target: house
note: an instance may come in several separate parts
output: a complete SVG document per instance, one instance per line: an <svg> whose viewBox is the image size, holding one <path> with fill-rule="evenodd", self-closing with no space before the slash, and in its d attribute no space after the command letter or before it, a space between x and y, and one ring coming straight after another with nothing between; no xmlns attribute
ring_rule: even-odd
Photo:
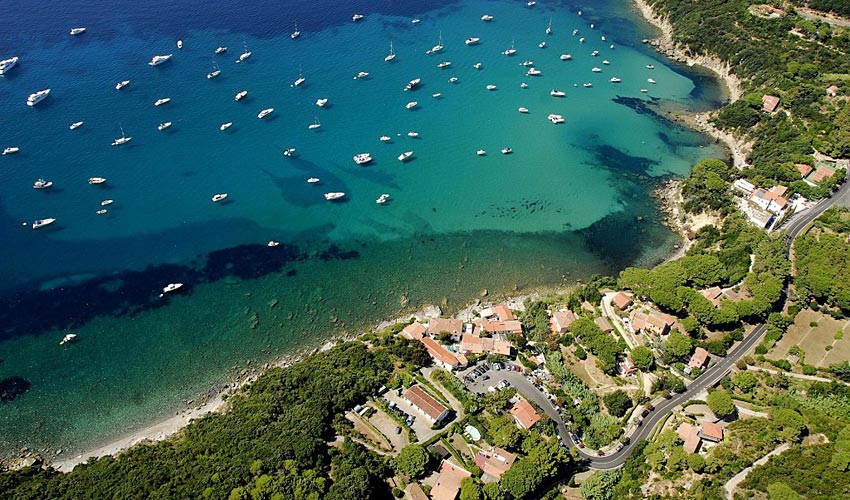
<svg viewBox="0 0 850 500"><path fill-rule="evenodd" d="M668 334L671 328L676 321L676 317L671 315L653 311L647 314L645 311L633 311L630 317L630 322L632 329L635 333L650 332L659 335L664 335Z"/></svg>
<svg viewBox="0 0 850 500"><path fill-rule="evenodd" d="M737 179L732 184L733 188L740 191L748 196L749 196L756 190L756 186L749 182L743 179Z"/></svg>
<svg viewBox="0 0 850 500"><path fill-rule="evenodd" d="M461 350L467 353L476 354L497 354L507 356L511 356L512 352L512 345L509 341L486 337L482 337L468 333L464 333L462 337Z"/></svg>
<svg viewBox="0 0 850 500"><path fill-rule="evenodd" d="M424 346L431 356L435 364L448 370L452 370L466 365L466 359L460 355L451 352L432 338L426 336L420 339Z"/></svg>
<svg viewBox="0 0 850 500"><path fill-rule="evenodd" d="M706 421L702 423L702 427L699 433L699 437L708 441L715 442L719 442L723 440L723 427L716 423Z"/></svg>
<svg viewBox="0 0 850 500"><path fill-rule="evenodd" d="M614 330L607 318L601 316L594 319L594 321L601 330L606 333L610 333Z"/></svg>
<svg viewBox="0 0 850 500"><path fill-rule="evenodd" d="M823 166L819 166L815 172L809 176L808 180L815 183L820 182L833 176L836 173L833 170Z"/></svg>
<svg viewBox="0 0 850 500"><path fill-rule="evenodd" d="M558 334L562 334L567 332L570 325L577 319L575 314L570 310L567 309L559 311L555 311L550 319L550 326L553 333Z"/></svg>
<svg viewBox="0 0 850 500"><path fill-rule="evenodd" d="M780 98L776 96L770 95L763 95L762 99L763 107L763 111L770 113L774 113L776 110L780 102Z"/></svg>
<svg viewBox="0 0 850 500"><path fill-rule="evenodd" d="M708 351L701 347L697 347L689 362L688 367L691 369L704 369L708 362L710 356Z"/></svg>
<svg viewBox="0 0 850 500"><path fill-rule="evenodd" d="M826 90L827 95L831 97L835 97L838 95L839 89L840 88L835 85L829 86Z"/></svg>
<svg viewBox="0 0 850 500"><path fill-rule="evenodd" d="M441 421L449 415L449 410L441 403L428 394L418 385L414 385L407 389L403 394L404 399L408 401L413 406L428 420L433 423Z"/></svg>
<svg viewBox="0 0 850 500"><path fill-rule="evenodd" d="M612 304L621 311L623 311L633 303L631 295L625 293L621 291L622 292L617 293L612 300Z"/></svg>
<svg viewBox="0 0 850 500"><path fill-rule="evenodd" d="M622 376L628 376L632 375L638 371L638 369L633 363L628 354L623 361L618 364L618 373Z"/></svg>
<svg viewBox="0 0 850 500"><path fill-rule="evenodd" d="M715 286L701 291L700 294L710 301L711 301L714 307L719 307L720 303L719 299L722 295L722 288Z"/></svg>
<svg viewBox="0 0 850 500"><path fill-rule="evenodd" d="M814 170L812 166L807 164L799 163L795 163L795 166L798 170L800 172L801 178L805 178L807 176Z"/></svg>
<svg viewBox="0 0 850 500"><path fill-rule="evenodd" d="M688 423L682 423L677 431L678 435L683 442L683 448L688 453L695 453L698 449L701 442L698 429L694 426Z"/></svg>
<svg viewBox="0 0 850 500"><path fill-rule="evenodd" d="M481 450L476 455L474 459L475 463L484 473L482 480L485 482L494 482L499 480L504 473L510 470L516 459L516 455L494 446L489 452Z"/></svg>
<svg viewBox="0 0 850 500"><path fill-rule="evenodd" d="M404 491L406 500L429 500L427 495L424 492L421 487L418 483L412 482L406 487Z"/></svg>
<svg viewBox="0 0 850 500"><path fill-rule="evenodd" d="M427 330L425 326L418 322L414 322L407 326L401 331L401 335L411 340L421 340L424 336Z"/></svg>
<svg viewBox="0 0 850 500"><path fill-rule="evenodd" d="M441 466L439 475L431 491L431 500L455 500L459 492L462 480L471 476L471 473L452 463L446 460L442 460Z"/></svg>
<svg viewBox="0 0 850 500"><path fill-rule="evenodd" d="M772 187L768 190L761 188L757 189L750 197L750 201L762 209L775 214L780 214L788 204L787 199L783 197L787 190L785 186L778 185Z"/></svg>
<svg viewBox="0 0 850 500"><path fill-rule="evenodd" d="M501 321L507 321L516 319L511 310L504 304L500 304L492 307L492 311L494 315Z"/></svg>
<svg viewBox="0 0 850 500"><path fill-rule="evenodd" d="M498 319L479 318L473 321L473 324L481 330L490 333L500 333L507 334L511 333L522 334L522 326L521 322L515 319L504 320ZM497 318L497 316L491 316L491 318Z"/></svg>
<svg viewBox="0 0 850 500"><path fill-rule="evenodd" d="M527 400L521 399L511 408L510 413L514 418L517 425L521 428L527 430L540 420L540 416Z"/></svg>
<svg viewBox="0 0 850 500"><path fill-rule="evenodd" d="M429 321L427 330L430 335L435 337L443 332L449 332L454 340L459 340L463 330L463 320L456 318L434 318Z"/></svg>

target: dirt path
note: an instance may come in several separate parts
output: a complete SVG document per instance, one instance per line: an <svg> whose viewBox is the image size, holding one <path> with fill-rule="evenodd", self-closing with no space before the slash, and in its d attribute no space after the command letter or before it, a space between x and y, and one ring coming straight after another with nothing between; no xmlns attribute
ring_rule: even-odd
<svg viewBox="0 0 850 500"><path fill-rule="evenodd" d="M733 500L735 490L741 482L743 482L755 466L763 465L773 456L778 455L790 448L790 444L784 443L758 460L754 462L753 466L748 467L743 470L731 478L724 486L727 500Z"/></svg>

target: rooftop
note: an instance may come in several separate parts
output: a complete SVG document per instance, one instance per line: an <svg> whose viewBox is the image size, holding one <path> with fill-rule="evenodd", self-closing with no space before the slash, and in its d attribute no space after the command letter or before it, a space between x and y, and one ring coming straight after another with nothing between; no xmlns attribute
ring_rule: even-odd
<svg viewBox="0 0 850 500"><path fill-rule="evenodd" d="M684 450L688 453L695 453L697 450L701 441L697 428L689 423L682 423L678 429L677 433L684 443L683 446Z"/></svg>
<svg viewBox="0 0 850 500"><path fill-rule="evenodd" d="M433 358L439 362L453 367L456 366L461 365L461 361L452 353L433 339L426 336L420 340Z"/></svg>
<svg viewBox="0 0 850 500"><path fill-rule="evenodd" d="M405 489L405 498L408 500L429 500L427 495L424 492L421 487L418 483L413 482L409 484Z"/></svg>
<svg viewBox="0 0 850 500"><path fill-rule="evenodd" d="M474 458L476 465L486 474L490 475L498 480L506 472L511 468L516 459L515 455L500 448L496 447L489 451L479 451Z"/></svg>
<svg viewBox="0 0 850 500"><path fill-rule="evenodd" d="M519 425L525 429L529 429L540 420L540 416L530 404L524 399L520 399L520 401L511 408L510 412L514 417Z"/></svg>
<svg viewBox="0 0 850 500"><path fill-rule="evenodd" d="M447 460L443 460L437 480L431 491L431 500L455 500L460 489L460 485L463 479L472 475L470 473L458 466L453 464Z"/></svg>
<svg viewBox="0 0 850 500"><path fill-rule="evenodd" d="M709 422L703 422L702 424L701 437L713 441L717 442L722 441L723 437L723 427L717 423Z"/></svg>
<svg viewBox="0 0 850 500"><path fill-rule="evenodd" d="M434 318L429 321L428 330L430 334L435 335L445 331L453 334L454 335L459 335L463 329L463 322L461 319L453 318Z"/></svg>
<svg viewBox="0 0 850 500"><path fill-rule="evenodd" d="M776 110L780 102L780 98L776 96L770 95L763 95L762 99L763 105L763 109L765 112L772 113Z"/></svg>
<svg viewBox="0 0 850 500"><path fill-rule="evenodd" d="M594 319L594 321L605 333L613 331L613 328L607 318L601 316Z"/></svg>
<svg viewBox="0 0 850 500"><path fill-rule="evenodd" d="M813 168L811 165L800 163L795 163L795 167L797 168L800 173L801 177L805 177L810 174L813 170Z"/></svg>
<svg viewBox="0 0 850 500"><path fill-rule="evenodd" d="M688 366L692 368L703 368L708 360L709 356L709 352L701 347L697 347L689 362Z"/></svg>
<svg viewBox="0 0 850 500"><path fill-rule="evenodd" d="M405 327L402 331L401 334L407 338L413 340L418 340L422 339L427 329L420 322L415 322Z"/></svg>
<svg viewBox="0 0 850 500"><path fill-rule="evenodd" d="M507 341L486 337L482 337L464 333L462 338L461 349L475 354L486 353L493 353L508 356L511 354L511 350L512 344Z"/></svg>
<svg viewBox="0 0 850 500"><path fill-rule="evenodd" d="M415 406L424 412L433 420L439 420L447 410L447 408L428 394L417 385L413 385L404 392L404 398L411 402Z"/></svg>
<svg viewBox="0 0 850 500"><path fill-rule="evenodd" d="M623 310L627 308L632 302L632 296L621 291L615 295L612 301L613 303L618 309Z"/></svg>

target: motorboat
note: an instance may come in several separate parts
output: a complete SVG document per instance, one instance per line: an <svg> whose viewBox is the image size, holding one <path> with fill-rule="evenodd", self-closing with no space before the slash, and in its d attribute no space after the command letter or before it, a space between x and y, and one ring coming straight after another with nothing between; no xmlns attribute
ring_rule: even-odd
<svg viewBox="0 0 850 500"><path fill-rule="evenodd" d="M515 44L513 40L512 43L511 47L502 52L504 54L502 55L511 56L515 54L516 54Z"/></svg>
<svg viewBox="0 0 850 500"><path fill-rule="evenodd" d="M543 41L538 44L538 47L542 49L545 48L546 48L547 44L545 41Z"/></svg>
<svg viewBox="0 0 850 500"><path fill-rule="evenodd" d="M18 153L20 149L21 148L12 146L13 147L7 147L3 149L2 155L6 155Z"/></svg>
<svg viewBox="0 0 850 500"><path fill-rule="evenodd" d="M603 72L602 71L602 69L598 67L594 67L593 69L592 67L592 72L597 73Z"/></svg>
<svg viewBox="0 0 850 500"><path fill-rule="evenodd" d="M599 51L598 50L594 50L591 55L595 57L599 55Z"/></svg>
<svg viewBox="0 0 850 500"><path fill-rule="evenodd" d="M592 87L592 83L590 82L586 82L582 85L586 88L588 88Z"/></svg>
<svg viewBox="0 0 850 500"><path fill-rule="evenodd" d="M585 39L586 38L583 37L579 38L579 43L584 43Z"/></svg>
<svg viewBox="0 0 850 500"><path fill-rule="evenodd" d="M158 125L157 128L160 131L162 131L172 126L172 122L170 121L166 122L165 122Z"/></svg>
<svg viewBox="0 0 850 500"><path fill-rule="evenodd" d="M525 114L529 113L529 112L528 108L524 107L519 107L518 110L521 113Z"/></svg>
<svg viewBox="0 0 850 500"><path fill-rule="evenodd" d="M416 101L412 101L410 102L409 102L405 105L406 109L411 110L417 107L418 106L418 102Z"/></svg>
<svg viewBox="0 0 850 500"><path fill-rule="evenodd" d="M545 31L546 35L548 36L552 34L552 18L550 17L549 23Z"/></svg>
<svg viewBox="0 0 850 500"><path fill-rule="evenodd" d="M604 65L610 65L610 61L608 60L603 60L602 63Z"/></svg>
<svg viewBox="0 0 850 500"><path fill-rule="evenodd" d="M301 31L298 29L297 20L295 23L295 30L290 34L290 38L294 40L295 39L296 39L301 35Z"/></svg>
<svg viewBox="0 0 850 500"><path fill-rule="evenodd" d="M531 67L527 72L527 76L539 76L543 73L541 71L533 67Z"/></svg>
<svg viewBox="0 0 850 500"><path fill-rule="evenodd" d="M527 4L528 7L532 7L536 5L536 1L532 0L530 1L528 1Z"/></svg>
<svg viewBox="0 0 850 500"><path fill-rule="evenodd" d="M404 91L408 91L413 89L419 85L421 81L421 78L416 78L412 80L405 86Z"/></svg>
<svg viewBox="0 0 850 500"><path fill-rule="evenodd" d="M650 69L655 69L655 66L651 64L648 64L647 66L646 64L646 68L652 70Z"/></svg>
<svg viewBox="0 0 850 500"><path fill-rule="evenodd" d="M320 179L315 177L309 177L306 182L310 184L320 183Z"/></svg>
<svg viewBox="0 0 850 500"><path fill-rule="evenodd" d="M497 86L493 84L488 84L486 87L486 88L488 91L492 91L497 90Z"/></svg>
<svg viewBox="0 0 850 500"><path fill-rule="evenodd" d="M62 339L59 343L60 346L74 341L77 337L77 335L72 333L71 333L64 335Z"/></svg>
<svg viewBox="0 0 850 500"><path fill-rule="evenodd" d="M233 124L233 122L227 122L220 125L220 131L224 131L231 127Z"/></svg>
<svg viewBox="0 0 850 500"><path fill-rule="evenodd" d="M206 74L208 79L212 79L220 75L221 71L220 69L215 62L214 60L213 63L213 69L210 73Z"/></svg>
<svg viewBox="0 0 850 500"><path fill-rule="evenodd" d="M37 220L33 222L31 227L34 229L38 229L54 223L57 220L54 218L47 218L43 219Z"/></svg>
<svg viewBox="0 0 850 500"><path fill-rule="evenodd" d="M246 97L248 93L247 90L242 90L236 94L234 99L235 101L239 101Z"/></svg>
<svg viewBox="0 0 850 500"><path fill-rule="evenodd" d="M414 153L413 151L406 151L398 156L398 160L401 162L405 162L406 161L412 157Z"/></svg>
<svg viewBox="0 0 850 500"><path fill-rule="evenodd" d="M554 97L563 97L565 96L565 92L558 90L553 89L553 90L550 91L550 95Z"/></svg>
<svg viewBox="0 0 850 500"><path fill-rule="evenodd" d="M601 37L601 41L605 41L607 40L605 35L602 35Z"/></svg>
<svg viewBox="0 0 850 500"><path fill-rule="evenodd" d="M411 23L415 25L420 23L421 21L420 19L416 18L411 20Z"/></svg>
<svg viewBox="0 0 850 500"><path fill-rule="evenodd" d="M526 60L519 64L525 67L533 66L534 62L530 60Z"/></svg>
<svg viewBox="0 0 850 500"><path fill-rule="evenodd" d="M480 38L478 37L471 37L465 40L465 44L470 46L478 44L480 42Z"/></svg>
<svg viewBox="0 0 850 500"><path fill-rule="evenodd" d="M482 68L482 64L481 62L477 62L473 65L474 69L480 70Z"/></svg>
<svg viewBox="0 0 850 500"><path fill-rule="evenodd" d="M183 41L181 40L177 40L176 43L177 48L181 50L182 50L183 46Z"/></svg>
<svg viewBox="0 0 850 500"><path fill-rule="evenodd" d="M52 187L53 186L53 182L51 181L47 181L43 179L39 178L34 182L33 187L35 189L48 189Z"/></svg>
<svg viewBox="0 0 850 500"><path fill-rule="evenodd" d="M252 52L248 50L247 44L246 40L243 44L244 48L243 47L243 52L238 58L236 62L237 63L241 63L245 61L252 56Z"/></svg>
<svg viewBox="0 0 850 500"><path fill-rule="evenodd" d="M319 98L321 99L317 99L316 104L319 107L323 107L328 103L328 99L326 98Z"/></svg>
<svg viewBox="0 0 850 500"><path fill-rule="evenodd" d="M221 54L226 52L227 51L227 47L223 46L220 46L215 49L215 54Z"/></svg>
<svg viewBox="0 0 850 500"><path fill-rule="evenodd" d="M442 94L438 92L439 93L436 93L432 94L432 98L437 98L437 99L442 97Z"/></svg>
<svg viewBox="0 0 850 500"><path fill-rule="evenodd" d="M120 90L129 85L130 81L131 80L123 80L125 81L121 81L116 84L115 87L116 90Z"/></svg>
<svg viewBox="0 0 850 500"><path fill-rule="evenodd" d="M512 154L512 148L508 147L506 147L501 150L502 154L509 155L507 154Z"/></svg>
<svg viewBox="0 0 850 500"><path fill-rule="evenodd" d="M450 83L456 83L458 82L458 78L453 76L454 77L450 77L448 81Z"/></svg>
<svg viewBox="0 0 850 500"><path fill-rule="evenodd" d="M296 150L295 148L286 148L288 149L284 150L283 155L288 157L292 157Z"/></svg>
<svg viewBox="0 0 850 500"><path fill-rule="evenodd" d="M352 21L355 22L362 20L365 16L362 14L357 13L352 16Z"/></svg>
<svg viewBox="0 0 850 500"><path fill-rule="evenodd" d="M106 209L100 209L95 212L97 216L98 215L103 215L107 213L109 211Z"/></svg>
<svg viewBox="0 0 850 500"><path fill-rule="evenodd" d="M260 119L262 119L274 112L274 108L268 108L261 110L259 114L256 116Z"/></svg>
<svg viewBox="0 0 850 500"><path fill-rule="evenodd" d="M479 156L485 156L486 154L486 150L482 149L480 149L476 151L476 154Z"/></svg>
<svg viewBox="0 0 850 500"><path fill-rule="evenodd" d="M51 89L47 88L34 93L29 95L26 102L28 106L32 107L47 98L51 91Z"/></svg>
<svg viewBox="0 0 850 500"><path fill-rule="evenodd" d="M578 34L579 32L579 30L578 29L574 29L572 32L573 37L574 36Z"/></svg>
<svg viewBox="0 0 850 500"><path fill-rule="evenodd" d="M611 83L620 83L621 81L621 79L616 77L612 77L610 80Z"/></svg>
<svg viewBox="0 0 850 500"><path fill-rule="evenodd" d="M268 247L272 247L273 248L279 246L280 244L279 242L274 240L270 240L267 244Z"/></svg>
<svg viewBox="0 0 850 500"><path fill-rule="evenodd" d="M133 137L130 137L126 136L123 130L123 127L121 127L122 136L120 138L116 138L112 143L112 146L119 146L127 143L131 141Z"/></svg>
<svg viewBox="0 0 850 500"><path fill-rule="evenodd" d="M565 54L567 53L560 55L560 60L564 61L571 60L572 58L571 54Z"/></svg>
<svg viewBox="0 0 850 500"><path fill-rule="evenodd" d="M392 139L388 136L382 136L378 139L382 142L390 142L391 140Z"/></svg>
<svg viewBox="0 0 850 500"><path fill-rule="evenodd" d="M489 22L493 20L494 18L494 16L487 14L486 14L481 17L481 19L482 21Z"/></svg>
<svg viewBox="0 0 850 500"><path fill-rule="evenodd" d="M389 200L390 196L389 194L385 193L380 195L378 199L376 199L376 203L379 204L384 204Z"/></svg>
<svg viewBox="0 0 850 500"><path fill-rule="evenodd" d="M553 124L560 124L565 122L565 120L563 116L558 114L549 114L546 119L550 120Z"/></svg>
<svg viewBox="0 0 850 500"><path fill-rule="evenodd" d="M75 36L81 34L85 32L87 28L83 27L75 27L70 30L70 35Z"/></svg>
<svg viewBox="0 0 850 500"><path fill-rule="evenodd" d="M311 130L315 130L321 127L321 125L317 117L314 117L314 123L308 125L308 129Z"/></svg>
<svg viewBox="0 0 850 500"><path fill-rule="evenodd" d="M656 81L654 79L650 78L646 80L648 81L648 83L652 84L656 84Z"/></svg>
<svg viewBox="0 0 850 500"><path fill-rule="evenodd" d="M649 92L648 91L648 89L640 89L640 92L645 93Z"/></svg>
<svg viewBox="0 0 850 500"><path fill-rule="evenodd" d="M173 54L166 54L164 55L155 55L148 64L153 67L161 64L166 62L172 58Z"/></svg>
<svg viewBox="0 0 850 500"><path fill-rule="evenodd" d="M390 51L388 55L384 57L385 62L389 62L395 59L396 55L393 48L393 44L391 40L390 43Z"/></svg>
<svg viewBox="0 0 850 500"><path fill-rule="evenodd" d="M217 193L210 199L214 202L218 202L222 201L228 197L228 193Z"/></svg>
<svg viewBox="0 0 850 500"><path fill-rule="evenodd" d="M415 138L419 137L420 133L414 131L410 131L407 133L408 137Z"/></svg>
<svg viewBox="0 0 850 500"><path fill-rule="evenodd" d="M18 57L13 57L4 60L0 60L0 75L4 75L5 73L16 65L19 59Z"/></svg>
<svg viewBox="0 0 850 500"><path fill-rule="evenodd" d="M299 66L299 77L294 81L293 86L295 87L299 86L305 82L307 78L303 77L303 76L301 68Z"/></svg>
<svg viewBox="0 0 850 500"><path fill-rule="evenodd" d="M168 103L171 101L171 98L160 98L154 102L154 105L158 107Z"/></svg>
<svg viewBox="0 0 850 500"><path fill-rule="evenodd" d="M354 155L353 159L355 163L359 165L363 165L368 163L372 161L372 158L369 152L365 153L362 153Z"/></svg>
<svg viewBox="0 0 850 500"><path fill-rule="evenodd" d="M438 64L437 67L441 69L451 66L451 61L443 61Z"/></svg>
<svg viewBox="0 0 850 500"><path fill-rule="evenodd" d="M346 193L342 192L329 192L324 194L325 199L328 201L332 201L340 199L344 197Z"/></svg>
<svg viewBox="0 0 850 500"><path fill-rule="evenodd" d="M114 200L112 199L106 199L102 201L101 201L100 205L103 206L108 206L114 203Z"/></svg>
<svg viewBox="0 0 850 500"><path fill-rule="evenodd" d="M361 71L353 78L356 79L364 79L368 77L370 73Z"/></svg>
<svg viewBox="0 0 850 500"><path fill-rule="evenodd" d="M91 185L101 185L106 183L106 178L98 177L92 177L88 179L88 184Z"/></svg>
<svg viewBox="0 0 850 500"><path fill-rule="evenodd" d="M521 82L520 87L520 88L524 89L528 88L528 84L525 82Z"/></svg>
<svg viewBox="0 0 850 500"><path fill-rule="evenodd" d="M162 297L166 294L174 292L178 290L183 287L183 283L170 283L163 288L160 297Z"/></svg>

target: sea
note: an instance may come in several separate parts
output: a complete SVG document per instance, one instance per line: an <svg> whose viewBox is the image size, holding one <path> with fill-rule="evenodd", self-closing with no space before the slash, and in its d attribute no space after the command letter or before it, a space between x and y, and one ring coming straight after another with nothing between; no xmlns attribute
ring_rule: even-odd
<svg viewBox="0 0 850 500"><path fill-rule="evenodd" d="M431 303L450 313L487 292L495 298L561 286L633 265L653 265L672 253L678 238L665 226L652 192L665 180L684 176L703 157L727 157L719 145L658 115L656 105L670 103L696 111L716 108L727 98L723 87L707 74L666 61L641 40L653 34L625 0L563 1L452 0L403 1L395 0L146 0L6 0L0 4L0 18L8 20L0 32L0 59L19 56L19 64L0 79L0 148L19 147L20 151L0 158L0 456L12 456L24 447L50 455L72 456L174 414L198 396L267 361L320 345L336 335L360 333L383 319L407 315ZM28 94L50 87L49 97L31 108L25 104ZM362 167L351 158L366 151L375 159ZM160 297L168 283L184 283L180 291ZM50 217L55 223L34 231L32 221ZM173 57L155 68L147 64L154 55ZM51 189L32 189L38 178L54 182ZM124 133L133 140L121 147L110 144ZM327 192L345 192L341 201L326 201ZM77 334L76 342L58 345L67 333ZM543 74L528 77L528 60ZM564 124L551 124L549 114L563 115ZM416 77L422 83L408 92L403 87ZM89 185L90 177L107 178L105 185ZM88 31L72 37L69 30L80 25ZM241 64L235 61L246 49L253 54ZM210 201L217 192L229 194L223 202ZM275 108L268 118L256 117L264 108ZM414 155L404 163L396 158L408 150ZM426 53L441 42L444 50ZM389 202L375 203L386 192Z"/></svg>

